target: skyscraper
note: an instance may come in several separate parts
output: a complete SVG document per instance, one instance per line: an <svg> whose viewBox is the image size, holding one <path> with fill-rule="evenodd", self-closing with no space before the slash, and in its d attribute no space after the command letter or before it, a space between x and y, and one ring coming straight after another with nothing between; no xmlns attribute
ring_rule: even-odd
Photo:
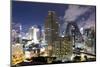
<svg viewBox="0 0 100 67"><path fill-rule="evenodd" d="M71 39L67 36L68 37L60 37L59 34L59 23L57 22L58 20L56 15L54 11L50 11L49 10L48 15L46 19L45 26L45 38L47 42L48 46L48 55L51 56L56 57L56 60L63 60L61 61L66 60L64 61L69 60L70 60L70 58L72 54L73 50L72 52L72 40L69 40Z"/></svg>
<svg viewBox="0 0 100 67"><path fill-rule="evenodd" d="M33 41L34 43L38 43L39 41L39 36L38 38L39 34L39 28L36 26L32 26L29 30L28 35L28 39L34 40Z"/></svg>
<svg viewBox="0 0 100 67"><path fill-rule="evenodd" d="M56 60L66 61L70 61L73 51L72 48L73 47L72 44L72 40L68 37L59 37L59 40L57 41L55 41L55 52L54 52L57 59Z"/></svg>
<svg viewBox="0 0 100 67"><path fill-rule="evenodd" d="M52 51L54 51L55 50L54 43L58 38L58 25L56 13L53 11L48 11L48 16L46 17L45 26L45 38L49 47L52 47L52 50L50 54L52 55Z"/></svg>
<svg viewBox="0 0 100 67"><path fill-rule="evenodd" d="M76 23L72 21L70 22L68 22L66 29L65 37L66 36L70 36L73 40L73 46L75 46L75 43L78 42L82 42L83 38L82 39L82 34L81 34L79 29L77 23Z"/></svg>

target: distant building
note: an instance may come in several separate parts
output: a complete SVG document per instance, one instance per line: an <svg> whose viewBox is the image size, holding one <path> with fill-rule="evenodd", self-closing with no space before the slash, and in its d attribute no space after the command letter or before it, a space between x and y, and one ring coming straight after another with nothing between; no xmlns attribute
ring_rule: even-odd
<svg viewBox="0 0 100 67"><path fill-rule="evenodd" d="M11 36L13 44L14 43L22 43L22 25L18 23L18 24L13 23L12 26L12 32Z"/></svg>
<svg viewBox="0 0 100 67"><path fill-rule="evenodd" d="M33 40L34 43L39 43L39 28L36 26L31 26L33 27L29 28L28 37L28 39Z"/></svg>
<svg viewBox="0 0 100 67"><path fill-rule="evenodd" d="M88 28L84 30L85 43L85 48L86 46L87 52L94 54L96 54L96 36L95 29L91 27L92 28ZM87 48L88 48L89 49L87 49Z"/></svg>
<svg viewBox="0 0 100 67"><path fill-rule="evenodd" d="M40 38L41 41L40 41L42 45L46 45L45 35L45 31L44 27L42 27L41 32L41 37L40 35L41 40Z"/></svg>

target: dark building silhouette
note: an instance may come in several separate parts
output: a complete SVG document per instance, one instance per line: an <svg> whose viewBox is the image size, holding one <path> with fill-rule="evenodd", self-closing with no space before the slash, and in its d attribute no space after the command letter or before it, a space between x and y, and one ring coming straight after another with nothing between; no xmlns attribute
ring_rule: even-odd
<svg viewBox="0 0 100 67"><path fill-rule="evenodd" d="M65 36L68 36L73 39L73 44L75 47L75 42L82 42L83 40L82 34L81 34L77 24L78 23L74 22L70 21L72 22L68 22L66 29Z"/></svg>
<svg viewBox="0 0 100 67"><path fill-rule="evenodd" d="M84 31L84 34L86 38L85 39L85 46L86 46L90 48L91 48L91 52L89 53L96 54L96 39L95 28L93 27L90 28L86 28ZM88 51L87 50L87 52L88 52Z"/></svg>
<svg viewBox="0 0 100 67"><path fill-rule="evenodd" d="M77 36L81 36L80 30L79 29L76 23L74 22L68 22L66 30L66 34L65 35L69 36L73 36L73 35Z"/></svg>

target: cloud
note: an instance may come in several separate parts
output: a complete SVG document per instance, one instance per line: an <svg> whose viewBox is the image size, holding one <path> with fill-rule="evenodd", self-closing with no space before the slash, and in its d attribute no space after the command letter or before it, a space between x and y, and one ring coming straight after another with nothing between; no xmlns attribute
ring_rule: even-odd
<svg viewBox="0 0 100 67"><path fill-rule="evenodd" d="M85 6L73 5L69 5L68 9L65 11L64 20L67 21L75 21L78 17L91 9L90 5L89 7Z"/></svg>
<svg viewBox="0 0 100 67"><path fill-rule="evenodd" d="M66 31L66 27L68 23L66 22L70 21L74 21L78 24L79 28L84 27L84 28L88 28L92 26L95 26L95 7L91 6L86 6L74 5L70 5L69 4L68 9L65 10L65 14L63 18L64 22L61 27L61 32L63 34L62 32L64 31L65 32Z"/></svg>

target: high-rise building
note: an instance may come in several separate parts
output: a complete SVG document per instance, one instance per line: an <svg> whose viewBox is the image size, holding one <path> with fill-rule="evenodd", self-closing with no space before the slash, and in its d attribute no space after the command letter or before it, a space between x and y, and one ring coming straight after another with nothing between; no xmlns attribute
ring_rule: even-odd
<svg viewBox="0 0 100 67"><path fill-rule="evenodd" d="M73 46L77 45L74 43L78 42L82 42L83 38L82 39L82 35L78 27L77 23L73 22L68 22L66 29L65 37L66 36L70 36L73 40Z"/></svg>
<svg viewBox="0 0 100 67"><path fill-rule="evenodd" d="M95 29L91 27L89 28L88 28L84 30L85 42L85 46L88 53L96 54L96 49L95 45L96 47L95 39L96 41ZM88 49L87 50L87 48L88 48Z"/></svg>
<svg viewBox="0 0 100 67"><path fill-rule="evenodd" d="M70 23L69 21L66 28L66 32L65 35L71 36L75 35L76 36L81 36L81 35L80 31L76 22L74 22L70 21Z"/></svg>
<svg viewBox="0 0 100 67"><path fill-rule="evenodd" d="M66 60L70 60L71 57L73 52L72 47L73 47L71 38L67 36L65 37L66 36L60 37L59 34L59 25L57 21L58 21L57 18L57 17L54 11L50 11L49 10L48 15L46 19L45 26L45 40L47 41L48 47L48 52L49 56L57 57L56 58L56 60L63 60L61 61L65 60L68 61Z"/></svg>
<svg viewBox="0 0 100 67"><path fill-rule="evenodd" d="M41 40L44 45L45 43L45 31L44 27L42 27L41 32Z"/></svg>
<svg viewBox="0 0 100 67"><path fill-rule="evenodd" d="M48 11L48 16L46 17L45 26L45 38L47 42L48 46L48 47L52 47L51 52L49 49L49 53L51 53L48 55L52 56L53 53L56 48L54 46L54 42L57 41L58 37L58 25L56 13L53 11Z"/></svg>
<svg viewBox="0 0 100 67"><path fill-rule="evenodd" d="M58 39L60 40L56 41L55 42L55 48L56 48L54 52L56 57L58 58L56 60L69 61L70 61L73 51L72 48L73 50L72 46L73 48L72 41L69 37L59 37Z"/></svg>
<svg viewBox="0 0 100 67"><path fill-rule="evenodd" d="M13 23L12 26L12 34L13 44L14 42L17 43L22 43L22 25L21 24L17 24Z"/></svg>
<svg viewBox="0 0 100 67"><path fill-rule="evenodd" d="M50 43L56 40L57 40L58 34L58 26L57 17L54 11L48 11L48 16L46 17L45 28L45 34L47 42Z"/></svg>
<svg viewBox="0 0 100 67"><path fill-rule="evenodd" d="M29 30L28 35L28 39L33 40L34 43L39 43L39 36L38 38L39 34L39 28L36 26L32 26Z"/></svg>

